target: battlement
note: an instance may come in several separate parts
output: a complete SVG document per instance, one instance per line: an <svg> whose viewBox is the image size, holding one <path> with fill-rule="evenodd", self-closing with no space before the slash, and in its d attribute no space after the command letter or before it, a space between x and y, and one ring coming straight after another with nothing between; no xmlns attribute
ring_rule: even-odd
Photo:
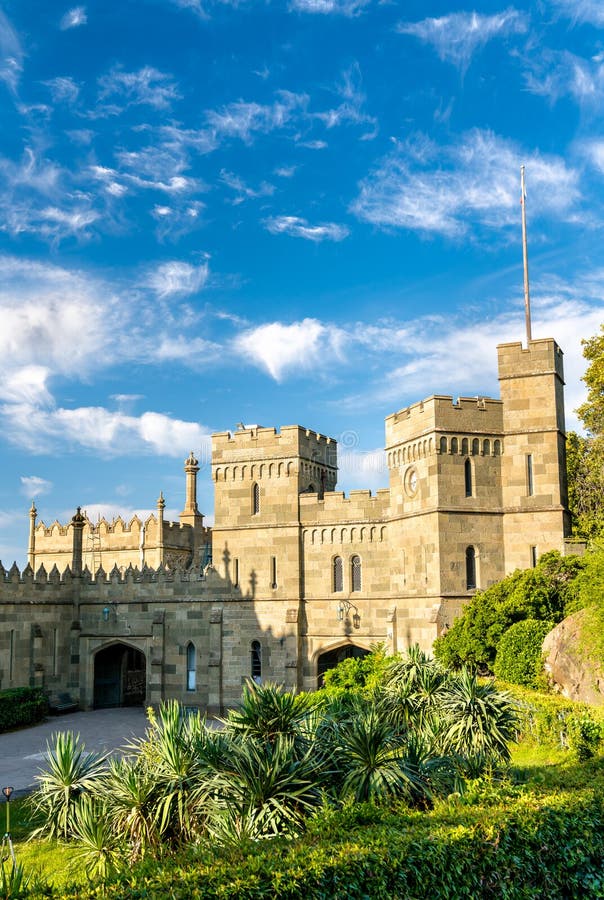
<svg viewBox="0 0 604 900"><path fill-rule="evenodd" d="M369 490L352 490L347 497L343 491L336 491L325 493L323 499L319 499L317 494L300 494L300 512L301 522L305 525L316 523L332 523L373 521L384 518L388 513L390 502L390 489L380 489L374 494Z"/></svg>
<svg viewBox="0 0 604 900"><path fill-rule="evenodd" d="M115 566L108 572L100 567L93 574L86 566L79 577L74 576L69 565L61 573L56 565L48 572L42 563L35 572L29 564L20 571L15 562L8 571L0 562L0 599L6 599L5 594L13 588L26 585L42 588L46 586L72 585L77 581L80 585L95 584L120 584L204 581L204 575L198 572L180 569L168 569L162 565L155 569L145 566L141 569L131 565L122 570Z"/></svg>
<svg viewBox="0 0 604 900"><path fill-rule="evenodd" d="M335 469L337 461L337 442L333 439L297 425L283 426L279 429L253 426L235 431L220 432L212 435L212 465L236 462L271 459L285 459L297 456Z"/></svg>
<svg viewBox="0 0 604 900"><path fill-rule="evenodd" d="M485 397L460 397L456 399L446 395L435 395L403 409L387 417L385 423L387 448L422 438L433 432L474 435L501 435L503 428L503 409L501 400ZM424 449L422 443L422 455L428 455ZM437 441L432 449L438 445Z"/></svg>
<svg viewBox="0 0 604 900"><path fill-rule="evenodd" d="M563 382L563 352L552 337L543 339L531 340L526 348L519 342L499 344L497 348L499 377L500 380L550 374L556 374Z"/></svg>

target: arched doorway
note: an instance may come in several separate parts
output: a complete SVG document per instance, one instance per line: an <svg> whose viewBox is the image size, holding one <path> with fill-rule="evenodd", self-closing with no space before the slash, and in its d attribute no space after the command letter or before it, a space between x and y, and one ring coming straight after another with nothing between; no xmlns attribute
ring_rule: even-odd
<svg viewBox="0 0 604 900"><path fill-rule="evenodd" d="M346 644L323 653L318 656L317 665L318 687L322 687L324 673L330 669L334 668L342 661L349 658L362 658L369 654L370 650L351 644Z"/></svg>
<svg viewBox="0 0 604 900"><path fill-rule="evenodd" d="M144 653L134 647L121 643L116 643L97 651L94 661L94 708L103 708L144 705L146 690L146 665Z"/></svg>

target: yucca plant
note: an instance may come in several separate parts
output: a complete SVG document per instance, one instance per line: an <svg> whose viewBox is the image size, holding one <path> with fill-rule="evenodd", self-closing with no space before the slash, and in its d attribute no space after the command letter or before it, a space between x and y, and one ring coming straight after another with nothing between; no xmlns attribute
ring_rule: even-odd
<svg viewBox="0 0 604 900"><path fill-rule="evenodd" d="M27 895L30 879L21 864L17 864L11 861L0 859L0 900L19 900Z"/></svg>
<svg viewBox="0 0 604 900"><path fill-rule="evenodd" d="M301 830L304 818L321 803L323 779L328 775L320 770L311 747L301 756L292 737L277 736L271 744L248 736L238 736L231 739L226 768L216 770L208 783L207 828L216 837L228 833L233 840L240 836L268 837L283 834L296 834Z"/></svg>
<svg viewBox="0 0 604 900"><path fill-rule="evenodd" d="M68 839L72 832L74 812L83 793L93 791L105 771L108 754L86 753L84 744L80 742L80 735L75 736L72 732L59 732L52 736L51 743L47 743L47 768L35 777L39 786L31 796L31 802L34 810L43 820L43 824L35 830L32 836L45 835L64 839Z"/></svg>
<svg viewBox="0 0 604 900"><path fill-rule="evenodd" d="M422 786L416 772L407 763L405 749L406 741L405 736L393 722L388 708L372 703L359 705L355 713L337 725L337 738L339 746L339 762L343 769L342 795L344 799L352 799L358 802L370 800L381 800L390 797L410 796L414 790L421 791Z"/></svg>
<svg viewBox="0 0 604 900"><path fill-rule="evenodd" d="M254 738L273 743L278 737L285 736L304 740L311 739L315 733L324 699L319 694L296 694L270 682L260 685L248 680L243 690L240 706L237 710L230 711L224 723L229 732L248 735Z"/></svg>
<svg viewBox="0 0 604 900"><path fill-rule="evenodd" d="M84 794L74 811L72 825L72 833L77 845L73 855L75 860L80 860L84 865L88 877L104 879L118 868L122 859L118 836L114 828L105 803L99 797L93 798Z"/></svg>
<svg viewBox="0 0 604 900"><path fill-rule="evenodd" d="M476 778L489 765L501 762L508 763L510 758L509 744L515 739L519 725L518 710L509 692L498 691L492 682L480 682L477 676L463 669L450 680L448 690L443 700L442 707L445 717L445 723L440 737L443 751L455 754L462 759L466 773Z"/></svg>
<svg viewBox="0 0 604 900"><path fill-rule="evenodd" d="M196 834L198 809L205 792L200 777L200 769L196 746L197 727L191 725L180 704L176 701L169 701L161 705L156 722L149 731L146 739L139 747L149 766L157 787L157 800L155 810L155 823L161 835L178 840L188 840Z"/></svg>
<svg viewBox="0 0 604 900"><path fill-rule="evenodd" d="M141 857L150 849L157 849L159 842L159 834L155 814L158 797L158 791L155 777L143 757L135 759L111 759L109 771L103 783L103 791L110 800L107 811L114 832L126 847L129 861L133 862Z"/></svg>

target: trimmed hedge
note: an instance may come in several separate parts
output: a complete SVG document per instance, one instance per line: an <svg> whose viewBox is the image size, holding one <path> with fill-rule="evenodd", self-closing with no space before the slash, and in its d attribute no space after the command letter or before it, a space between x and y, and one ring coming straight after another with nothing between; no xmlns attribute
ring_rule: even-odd
<svg viewBox="0 0 604 900"><path fill-rule="evenodd" d="M524 898L604 898L604 799L589 789L555 796L509 788L484 795L475 807L463 798L453 799L430 814L379 808L364 804L337 812L326 810L303 837L294 841L274 840L252 844L242 850L225 851L205 846L171 861L158 862L148 861L106 882L35 894L65 900L90 900L101 897L116 900L213 898L290 900L374 898L378 900L429 898L448 900L475 898Z"/></svg>
<svg viewBox="0 0 604 900"><path fill-rule="evenodd" d="M504 633L499 642L493 669L495 676L511 683L536 688L544 681L542 647L545 636L554 626L553 622L528 618L513 624Z"/></svg>
<svg viewBox="0 0 604 900"><path fill-rule="evenodd" d="M40 688L24 687L0 691L0 733L13 729L30 725L42 720L48 713L48 698Z"/></svg>

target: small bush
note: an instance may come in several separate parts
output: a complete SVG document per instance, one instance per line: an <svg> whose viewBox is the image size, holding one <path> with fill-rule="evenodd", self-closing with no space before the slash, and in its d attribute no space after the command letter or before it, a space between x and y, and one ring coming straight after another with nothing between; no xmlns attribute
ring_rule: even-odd
<svg viewBox="0 0 604 900"><path fill-rule="evenodd" d="M595 721L587 709L570 715L566 722L568 746L580 762L584 762L595 755L600 745L602 737L601 725Z"/></svg>
<svg viewBox="0 0 604 900"><path fill-rule="evenodd" d="M30 725L42 720L48 712L48 700L41 688L24 687L0 691L0 733L13 729Z"/></svg>
<svg viewBox="0 0 604 900"><path fill-rule="evenodd" d="M530 618L511 625L504 633L499 642L494 667L494 672L497 677L514 684L524 685L530 687L538 687L542 679L542 644L547 633L554 627L551 621L540 621Z"/></svg>

